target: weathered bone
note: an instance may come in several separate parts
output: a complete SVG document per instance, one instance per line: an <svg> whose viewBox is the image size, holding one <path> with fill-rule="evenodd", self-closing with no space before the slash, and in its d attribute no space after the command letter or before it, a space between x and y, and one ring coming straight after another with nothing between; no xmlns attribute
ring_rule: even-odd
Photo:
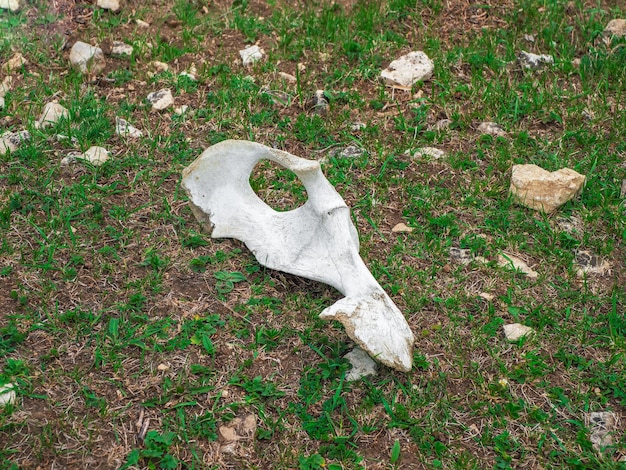
<svg viewBox="0 0 626 470"><path fill-rule="evenodd" d="M351 221L349 209L342 198L324 176L318 162L304 159L254 142L229 140L212 146L183 171L182 185L189 197L194 215L210 231L213 238L235 238L244 242L262 266L330 284L346 296L321 312L320 318L338 320L344 325L349 336L374 358L391 367L403 371L409 371L412 366L413 335L403 315L371 274L359 255L358 233ZM262 159L268 159L294 172L301 180L308 193L308 201L297 209L285 212L275 211L259 198L250 186L249 179L256 164Z"/></svg>

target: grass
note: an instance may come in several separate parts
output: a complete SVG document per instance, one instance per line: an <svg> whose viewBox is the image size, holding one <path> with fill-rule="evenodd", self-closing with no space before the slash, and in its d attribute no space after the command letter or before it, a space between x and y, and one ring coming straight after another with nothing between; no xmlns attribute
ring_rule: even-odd
<svg viewBox="0 0 626 470"><path fill-rule="evenodd" d="M32 138L0 159L0 383L15 383L19 401L0 410L0 468L295 468L299 469L536 468L625 468L626 436L619 425L610 446L601 453L592 446L589 413L606 410L626 420L626 217L621 185L626 176L624 94L626 39L603 37L607 21L626 15L616 2L512 0L495 5L433 0L310 2L295 5L283 1L146 2L115 14L72 2L31 0L21 13L0 12L0 64L19 49L30 63L12 74L16 81L0 114L4 130L29 130ZM201 232L180 186L180 172L208 146L225 139L250 139L323 162L323 172L351 207L365 262L405 315L416 337L414 368L408 375L382 368L377 376L346 383L346 353L354 348L339 324L322 322L316 315L340 297L328 286L263 268L239 241L211 239ZM552 171L566 166L588 176L583 194L549 217L515 205L508 195L511 165L530 162ZM63 30L75 31L72 40L123 41L135 47L130 58L109 57L104 75L92 81L68 69ZM308 195L294 174L267 163L256 168L250 183L261 198L280 211L299 207ZM435 63L434 78L407 91L387 88L377 79L382 67L409 50L424 50ZM190 105L187 115L151 111L145 99L148 92L170 87L178 105ZM59 164L70 151L84 151L94 144L106 147L113 157L101 166ZM576 250L587 250L612 263L604 276L576 276ZM71 118L43 130L33 126L45 104L54 98L69 109ZM555 65L541 72L524 71L515 61L520 50L554 55ZM496 265L501 252L519 255L540 274L536 281ZM264 60L246 69L236 62L244 45L257 43L267 52ZM525 323L537 332L513 344L503 340L503 324ZM145 131L136 141L115 136L116 115ZM488 263L455 264L449 249L464 248ZM505 137L482 135L476 130L482 121L496 121L507 133ZM427 145L447 151L446 158L411 157L416 149ZM323 89L330 109L321 113L310 105L317 89ZM339 151L353 144L364 152L349 159ZM415 229L410 234L390 232L399 221ZM151 62L167 62L170 70L157 72ZM223 436L229 430L242 438L233 444ZM240 427L248 415L254 418L252 430ZM197 82L179 74L196 68ZM451 124L439 130L433 125L444 118Z"/></svg>

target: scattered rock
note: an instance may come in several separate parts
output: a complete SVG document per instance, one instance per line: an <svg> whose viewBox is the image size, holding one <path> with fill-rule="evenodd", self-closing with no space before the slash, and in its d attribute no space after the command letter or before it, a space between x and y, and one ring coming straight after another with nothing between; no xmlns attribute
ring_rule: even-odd
<svg viewBox="0 0 626 470"><path fill-rule="evenodd" d="M450 119L441 119L434 123L431 127L432 130L437 131L443 131L449 129L452 122Z"/></svg>
<svg viewBox="0 0 626 470"><path fill-rule="evenodd" d="M571 62L574 67L579 67L581 63L581 59L580 58L576 58L571 61L573 62Z"/></svg>
<svg viewBox="0 0 626 470"><path fill-rule="evenodd" d="M583 221L579 217L573 216L567 217L558 217L555 222L559 229L572 235L578 235L583 233L584 225Z"/></svg>
<svg viewBox="0 0 626 470"><path fill-rule="evenodd" d="M247 438L253 437L257 429L257 420L255 414L248 414L243 419L239 417L235 418L226 425L220 426L218 430L221 438L227 442L235 442Z"/></svg>
<svg viewBox="0 0 626 470"><path fill-rule="evenodd" d="M104 9L109 10L113 12L118 12L120 9L120 4L119 0L97 0L97 1L96 5L101 8Z"/></svg>
<svg viewBox="0 0 626 470"><path fill-rule="evenodd" d="M553 65L554 61L553 57L549 55L539 55L531 53L525 51L521 51L518 55L518 60L520 64L523 68L534 70L539 70L549 65Z"/></svg>
<svg viewBox="0 0 626 470"><path fill-rule="evenodd" d="M482 134L486 134L494 136L506 137L507 133L500 125L494 122L482 122L478 127L478 131Z"/></svg>
<svg viewBox="0 0 626 470"><path fill-rule="evenodd" d="M564 168L554 172L549 172L534 164L514 165L512 169L510 192L519 204L529 208L547 213L551 213L564 204L578 195L582 190L585 180L584 176L568 168Z"/></svg>
<svg viewBox="0 0 626 470"><path fill-rule="evenodd" d="M432 77L434 65L431 59L422 51L413 51L391 62L387 68L381 72L381 78L386 85L390 86L411 87L418 81L425 81Z"/></svg>
<svg viewBox="0 0 626 470"><path fill-rule="evenodd" d="M9 75L10 76L6 76L2 83L0 85L0 109L3 109L5 106L5 96L10 90L12 86L13 80L11 76Z"/></svg>
<svg viewBox="0 0 626 470"><path fill-rule="evenodd" d="M135 138L139 138L143 136L143 132L130 124L126 120L122 118L116 117L116 134L125 137Z"/></svg>
<svg viewBox="0 0 626 470"><path fill-rule="evenodd" d="M354 347L356 348L344 356L350 363L352 367L348 372L346 376L346 381L355 381L367 376L372 376L377 374L377 365L365 351L358 347Z"/></svg>
<svg viewBox="0 0 626 470"><path fill-rule="evenodd" d="M74 164L83 159L83 153L76 151L70 151L60 162L62 166L67 166L71 164Z"/></svg>
<svg viewBox="0 0 626 470"><path fill-rule="evenodd" d="M576 250L574 262L576 269L576 273L578 277L583 277L586 275L603 275L610 271L611 264L600 257L586 250Z"/></svg>
<svg viewBox="0 0 626 470"><path fill-rule="evenodd" d="M329 156L334 158L353 159L361 157L365 153L364 149L358 146L354 145L350 145L345 147L336 149L330 152Z"/></svg>
<svg viewBox="0 0 626 470"><path fill-rule="evenodd" d="M112 55L123 56L131 56L134 50L132 46L120 41L113 41L111 52Z"/></svg>
<svg viewBox="0 0 626 470"><path fill-rule="evenodd" d="M170 369L170 368L167 364L163 363L159 363L161 364L158 364L157 369L159 371L164 372Z"/></svg>
<svg viewBox="0 0 626 470"><path fill-rule="evenodd" d="M605 28L603 32L605 36L626 37L626 19L620 19L614 19L609 22Z"/></svg>
<svg viewBox="0 0 626 470"><path fill-rule="evenodd" d="M35 128L43 128L51 126L63 118L65 119L69 119L69 111L63 106L56 102L50 102L45 105L41 115L35 124Z"/></svg>
<svg viewBox="0 0 626 470"><path fill-rule="evenodd" d="M365 123L358 121L354 121L350 126L350 130L354 132L357 132L362 130L366 128L367 127Z"/></svg>
<svg viewBox="0 0 626 470"><path fill-rule="evenodd" d="M174 108L174 113L178 115L182 115L188 112L189 106L187 105L182 105L182 106Z"/></svg>
<svg viewBox="0 0 626 470"><path fill-rule="evenodd" d="M473 261L474 257L470 249L464 249L456 247L451 247L449 250L450 259L454 262L459 264L466 265Z"/></svg>
<svg viewBox="0 0 626 470"><path fill-rule="evenodd" d="M603 452L605 447L613 445L613 435L617 428L617 418L615 414L611 412L592 412L587 415L588 426L591 432L590 439L594 448L598 452Z"/></svg>
<svg viewBox="0 0 626 470"><path fill-rule="evenodd" d="M285 80L291 83L295 83L297 82L297 78L294 76L288 73L283 72L279 72L278 75Z"/></svg>
<svg viewBox="0 0 626 470"><path fill-rule="evenodd" d="M410 227L403 223L398 223L390 230L394 233L409 233L413 232L414 228Z"/></svg>
<svg viewBox="0 0 626 470"><path fill-rule="evenodd" d="M7 73L11 73L13 71L19 69L27 64L29 62L25 58L21 53L16 53L4 64L3 68Z"/></svg>
<svg viewBox="0 0 626 470"><path fill-rule="evenodd" d="M511 342L515 342L526 336L534 332L533 328L517 323L505 325L504 324L503 328L506 339Z"/></svg>
<svg viewBox="0 0 626 470"><path fill-rule="evenodd" d="M150 27L150 24L140 19L135 19L135 23L138 24L136 25L142 28L146 28Z"/></svg>
<svg viewBox="0 0 626 470"><path fill-rule="evenodd" d="M164 72L169 70L169 65L166 63L158 61L153 61L149 64L158 72Z"/></svg>
<svg viewBox="0 0 626 470"><path fill-rule="evenodd" d="M524 40L530 43L534 43L535 41L535 36L531 34L524 34L523 37Z"/></svg>
<svg viewBox="0 0 626 470"><path fill-rule="evenodd" d="M314 95L309 101L309 106L315 113L319 114L323 114L327 112L329 108L329 102L324 90L317 90Z"/></svg>
<svg viewBox="0 0 626 470"><path fill-rule="evenodd" d="M538 277L538 273L530 268L523 260L515 256L506 253L498 255L498 266L520 271L527 276L532 279L536 279Z"/></svg>
<svg viewBox="0 0 626 470"><path fill-rule="evenodd" d="M495 300L495 295L489 293L483 292L479 294L479 298L480 297L487 301L492 301L494 298Z"/></svg>
<svg viewBox="0 0 626 470"><path fill-rule="evenodd" d="M0 9L7 9L13 12L18 12L23 6L23 0L0 0Z"/></svg>
<svg viewBox="0 0 626 470"><path fill-rule="evenodd" d="M243 65L246 66L251 65L257 62L263 58L264 52L259 46L255 45L252 46L248 46L242 50L239 51L242 61Z"/></svg>
<svg viewBox="0 0 626 470"><path fill-rule="evenodd" d="M104 70L106 63L102 49L90 45L81 41L77 41L71 49L69 59L72 66L81 73L98 74Z"/></svg>
<svg viewBox="0 0 626 470"><path fill-rule="evenodd" d="M183 77L187 79L192 81L196 81L197 80L196 75L187 71L182 71L179 75L179 77Z"/></svg>
<svg viewBox="0 0 626 470"><path fill-rule="evenodd" d="M8 152L12 152L16 151L23 141L30 139L30 133L25 130L18 132L6 132L0 136L0 155L4 155Z"/></svg>
<svg viewBox="0 0 626 470"><path fill-rule="evenodd" d="M152 105L152 110L160 111L165 109L174 104L174 99L171 90L166 88L167 89L162 89L156 92L152 92L148 94L147 99Z"/></svg>
<svg viewBox="0 0 626 470"><path fill-rule="evenodd" d="M413 158L425 157L429 157L434 159L438 159L442 158L446 156L445 152L439 149L432 147L424 147L416 150L414 154L413 153Z"/></svg>
<svg viewBox="0 0 626 470"><path fill-rule="evenodd" d="M8 404L14 404L17 399L17 393L16 395L14 384L8 383L10 384L0 385L0 407L4 406Z"/></svg>
<svg viewBox="0 0 626 470"><path fill-rule="evenodd" d="M82 158L90 163L95 166L100 166L109 159L109 152L105 148L97 146L92 146L84 153Z"/></svg>
<svg viewBox="0 0 626 470"><path fill-rule="evenodd" d="M226 426L220 426L218 430L220 435L225 441L230 442L236 441L240 439L240 438L237 434L234 428Z"/></svg>

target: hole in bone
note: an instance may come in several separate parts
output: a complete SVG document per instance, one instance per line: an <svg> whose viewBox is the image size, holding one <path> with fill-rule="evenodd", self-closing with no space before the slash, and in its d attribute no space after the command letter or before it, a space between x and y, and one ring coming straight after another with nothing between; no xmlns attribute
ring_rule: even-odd
<svg viewBox="0 0 626 470"><path fill-rule="evenodd" d="M306 190L298 177L294 172L275 163L269 160L262 160L255 167L250 177L250 184L252 188L259 197L263 201L275 210L280 212L292 210L301 206L306 202L308 198Z"/></svg>

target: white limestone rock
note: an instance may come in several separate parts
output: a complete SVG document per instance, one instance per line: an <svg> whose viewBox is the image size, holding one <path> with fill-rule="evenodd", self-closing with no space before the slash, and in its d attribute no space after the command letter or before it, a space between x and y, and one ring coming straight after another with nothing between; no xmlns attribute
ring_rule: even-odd
<svg viewBox="0 0 626 470"><path fill-rule="evenodd" d="M100 73L104 70L106 63L103 51L99 47L95 47L82 41L77 41L73 46L70 53L69 59L71 66L81 73L86 74L88 73L96 75Z"/></svg>
<svg viewBox="0 0 626 470"><path fill-rule="evenodd" d="M348 360L352 367L346 375L346 381L355 381L367 376L375 376L377 373L377 365L363 349L356 347L355 349L345 355L344 358Z"/></svg>
<svg viewBox="0 0 626 470"><path fill-rule="evenodd" d="M0 9L5 9L9 10L13 12L17 12L23 8L24 4L24 0L0 0Z"/></svg>
<svg viewBox="0 0 626 470"><path fill-rule="evenodd" d="M618 429L618 423L617 416L611 412L602 411L600 412L592 412L587 415L587 425L591 432L590 439L594 448L598 452L604 452L607 446L612 446L614 442L613 436Z"/></svg>
<svg viewBox="0 0 626 470"><path fill-rule="evenodd" d="M134 50L132 46L123 42L119 41L113 41L111 52L112 55L123 56L132 56Z"/></svg>
<svg viewBox="0 0 626 470"><path fill-rule="evenodd" d="M166 109L174 104L174 99L171 90L166 88L148 94L147 99L152 105L152 109L156 111L160 111Z"/></svg>
<svg viewBox="0 0 626 470"><path fill-rule="evenodd" d="M251 65L261 60L264 56L264 52L257 44L252 46L247 46L242 50L238 51L242 60L243 65L246 66Z"/></svg>
<svg viewBox="0 0 626 470"><path fill-rule="evenodd" d="M43 128L51 126L58 122L61 118L69 119L69 111L63 106L56 102L50 102L45 105L41 115L35 124L35 128Z"/></svg>
<svg viewBox="0 0 626 470"><path fill-rule="evenodd" d="M30 139L30 133L25 130L17 132L12 132L8 131L0 136L0 155L4 155L8 152L12 152L16 151L23 141Z"/></svg>
<svg viewBox="0 0 626 470"><path fill-rule="evenodd" d="M342 198L323 175L319 162L305 159L254 142L227 140L212 146L183 171L182 186L189 197L191 209L200 222L210 231L213 238L234 238L244 242L261 264L271 269L279 270L331 285L346 296L320 313L320 318L340 321L351 338L372 357L390 367L403 371L411 370L414 337L404 316L374 278L359 255L358 233L352 222L349 209ZM260 160L270 160L294 172L302 182L308 195L308 201L297 209L285 212L277 212L260 199L251 188L249 181L251 172Z"/></svg>
<svg viewBox="0 0 626 470"><path fill-rule="evenodd" d="M17 397L14 384L10 383L8 384L0 385L0 408L10 404L15 404Z"/></svg>
<svg viewBox="0 0 626 470"><path fill-rule="evenodd" d="M413 232L414 228L410 227L403 223L398 223L391 229L392 233L409 233Z"/></svg>
<svg viewBox="0 0 626 470"><path fill-rule="evenodd" d="M530 268L523 260L513 255L506 253L502 254L498 255L498 266L507 268L516 271L520 271L528 277L532 279L538 279L538 273Z"/></svg>
<svg viewBox="0 0 626 470"><path fill-rule="evenodd" d="M120 4L119 0L97 0L97 1L96 5L101 8L104 9L109 10L113 12L118 12L120 9Z"/></svg>
<svg viewBox="0 0 626 470"><path fill-rule="evenodd" d="M419 81L425 81L431 78L434 68L434 64L430 58L422 51L413 51L391 62L388 67L381 72L381 78L386 85L405 87L409 88Z"/></svg>
<svg viewBox="0 0 626 470"><path fill-rule="evenodd" d="M132 125L122 118L116 117L116 134L117 134L123 137L135 138L139 138L143 136L143 132Z"/></svg>
<svg viewBox="0 0 626 470"><path fill-rule="evenodd" d="M183 105L179 107L177 107L174 109L174 113L178 115L182 115L187 113L189 109L189 106L187 105Z"/></svg>
<svg viewBox="0 0 626 470"><path fill-rule="evenodd" d="M614 19L610 21L604 29L603 34L608 37L612 36L617 37L626 37L626 19L618 18L619 19Z"/></svg>
<svg viewBox="0 0 626 470"><path fill-rule="evenodd" d="M549 172L534 164L526 164L524 165L514 165L512 169L510 192L514 199L520 204L529 208L547 213L551 213L564 204L578 195L582 191L586 177L567 167L554 172Z"/></svg>
<svg viewBox="0 0 626 470"><path fill-rule="evenodd" d="M550 55L539 55L531 53L525 51L521 51L518 55L518 61L522 67L527 69L534 70L539 70L554 64L554 58Z"/></svg>
<svg viewBox="0 0 626 470"><path fill-rule="evenodd" d="M482 134L486 134L491 135L497 137L506 137L507 133L498 123L492 122L486 121L488 122L482 122L478 127L478 131Z"/></svg>
<svg viewBox="0 0 626 470"><path fill-rule="evenodd" d="M412 158L428 157L434 159L440 159L445 157L446 153L442 150L432 147L424 147L422 148L418 148L414 153Z"/></svg>
<svg viewBox="0 0 626 470"><path fill-rule="evenodd" d="M600 276L610 273L611 265L608 261L604 260L599 256L587 250L577 250L575 253L574 265L576 269L576 273L577 277L582 278L588 275L596 275Z"/></svg>
<svg viewBox="0 0 626 470"><path fill-rule="evenodd" d="M515 342L528 335L534 333L534 330L530 327L517 323L505 325L504 324L503 328L506 339L511 342Z"/></svg>
<svg viewBox="0 0 626 470"><path fill-rule="evenodd" d="M92 146L83 154L82 158L90 163L95 166L100 166L104 163L109 159L109 152L105 148L98 146Z"/></svg>
<svg viewBox="0 0 626 470"><path fill-rule="evenodd" d="M13 55L3 66L3 70L9 73L19 69L28 64L27 60L22 54L18 52Z"/></svg>
<svg viewBox="0 0 626 470"><path fill-rule="evenodd" d="M458 264L467 265L474 260L474 256L470 249L455 247L450 247L449 251L450 259L454 262Z"/></svg>
<svg viewBox="0 0 626 470"><path fill-rule="evenodd" d="M158 72L164 72L169 70L169 65L166 63L158 61L153 61L149 63L152 67L154 69Z"/></svg>

